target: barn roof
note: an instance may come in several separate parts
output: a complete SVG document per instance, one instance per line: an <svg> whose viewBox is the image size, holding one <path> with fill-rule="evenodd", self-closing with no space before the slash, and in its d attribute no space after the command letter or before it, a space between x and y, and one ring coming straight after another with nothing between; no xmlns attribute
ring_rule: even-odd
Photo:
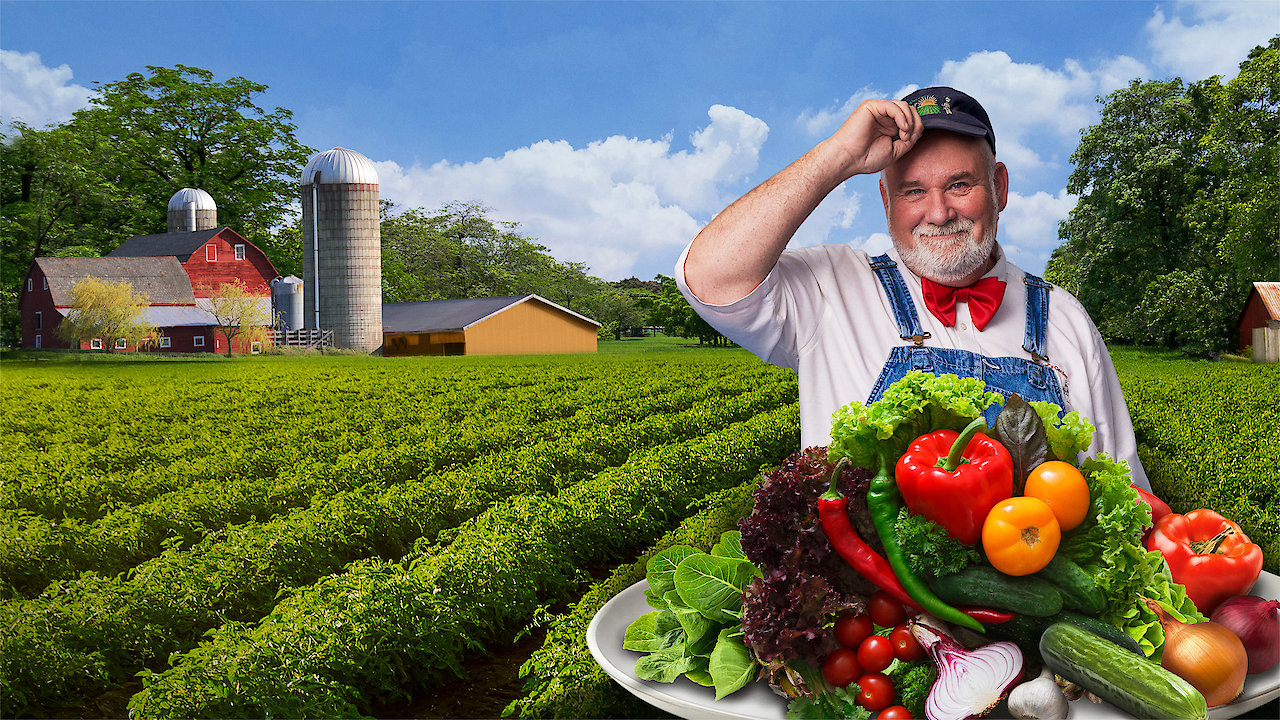
<svg viewBox="0 0 1280 720"><path fill-rule="evenodd" d="M230 233L235 238L228 238L228 242L246 242L242 236L227 227L220 227L211 229L189 232L165 233L133 236L109 253L106 257L134 257L175 256L182 262L186 262L190 256L210 240L224 232Z"/></svg>
<svg viewBox="0 0 1280 720"><path fill-rule="evenodd" d="M408 333L462 331L524 302L538 302L579 320L599 327L600 323L572 311L537 295L526 295L397 303L384 303L383 308L383 333Z"/></svg>
<svg viewBox="0 0 1280 720"><path fill-rule="evenodd" d="M1280 282L1253 282L1253 289L1259 296L1271 319L1280 320Z"/></svg>
<svg viewBox="0 0 1280 720"><path fill-rule="evenodd" d="M47 279L54 306L71 306L71 291L75 284L89 275L108 282L127 281L136 292L145 293L151 304L172 305L190 305L196 302L189 277L178 260L171 256L157 257L38 257L35 262Z"/></svg>

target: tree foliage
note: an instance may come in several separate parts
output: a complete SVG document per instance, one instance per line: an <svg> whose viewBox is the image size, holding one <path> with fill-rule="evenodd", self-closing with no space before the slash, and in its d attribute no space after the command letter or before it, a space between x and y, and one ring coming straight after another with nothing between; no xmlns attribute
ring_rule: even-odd
<svg viewBox="0 0 1280 720"><path fill-rule="evenodd" d="M1181 80L1133 82L1105 98L1100 121L1086 130L1072 159L1076 166L1067 188L1081 198L1059 231L1063 242L1051 258L1045 275L1077 295L1108 340L1161 345L1204 356L1231 348L1235 322L1253 281L1276 279L1280 268L1280 244L1277 240L1277 187L1280 177L1275 138L1280 134L1280 39L1252 51L1236 78L1223 85L1219 76L1187 85Z"/></svg>
<svg viewBox="0 0 1280 720"><path fill-rule="evenodd" d="M143 293L134 293L132 286L126 281L112 282L89 276L76 283L70 292L71 308L57 326L60 336L78 350L82 343L96 338L102 339L104 348L114 351L116 339L136 339L141 345L153 339L156 331L146 318L150 299Z"/></svg>
<svg viewBox="0 0 1280 720"><path fill-rule="evenodd" d="M223 283L208 297L208 310L216 321L216 331L221 332L226 340L228 358L232 355L234 337L240 337L243 344L265 341L268 328L272 323L269 307L263 304L264 298L252 295L240 280Z"/></svg>

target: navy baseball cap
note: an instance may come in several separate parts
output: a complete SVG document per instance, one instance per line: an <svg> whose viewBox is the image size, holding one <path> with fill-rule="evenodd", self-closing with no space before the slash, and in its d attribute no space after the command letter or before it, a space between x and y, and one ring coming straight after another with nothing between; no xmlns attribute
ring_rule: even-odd
<svg viewBox="0 0 1280 720"><path fill-rule="evenodd" d="M941 129L976 137L985 137L995 154L995 140L994 131L987 113L977 100L964 93L949 87L940 86L919 89L901 99L913 106L920 115L926 129Z"/></svg>

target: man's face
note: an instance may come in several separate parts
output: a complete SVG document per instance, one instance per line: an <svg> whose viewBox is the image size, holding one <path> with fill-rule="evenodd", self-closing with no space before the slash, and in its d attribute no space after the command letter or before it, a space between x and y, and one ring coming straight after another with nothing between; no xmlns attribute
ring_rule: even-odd
<svg viewBox="0 0 1280 720"><path fill-rule="evenodd" d="M945 131L930 131L904 156L883 170L880 186L891 237L904 263L916 274L949 285L961 286L977 281L994 263L994 248L998 215L1007 202L1008 178L1004 164L994 162L985 140Z"/></svg>

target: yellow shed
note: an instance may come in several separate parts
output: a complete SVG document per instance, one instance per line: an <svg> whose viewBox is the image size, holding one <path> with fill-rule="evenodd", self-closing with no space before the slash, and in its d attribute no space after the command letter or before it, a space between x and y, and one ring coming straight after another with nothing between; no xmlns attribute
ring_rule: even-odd
<svg viewBox="0 0 1280 720"><path fill-rule="evenodd" d="M536 295L529 295L383 304L383 354L387 356L408 355L493 355L518 354L593 353L597 351L597 334L599 323Z"/></svg>

